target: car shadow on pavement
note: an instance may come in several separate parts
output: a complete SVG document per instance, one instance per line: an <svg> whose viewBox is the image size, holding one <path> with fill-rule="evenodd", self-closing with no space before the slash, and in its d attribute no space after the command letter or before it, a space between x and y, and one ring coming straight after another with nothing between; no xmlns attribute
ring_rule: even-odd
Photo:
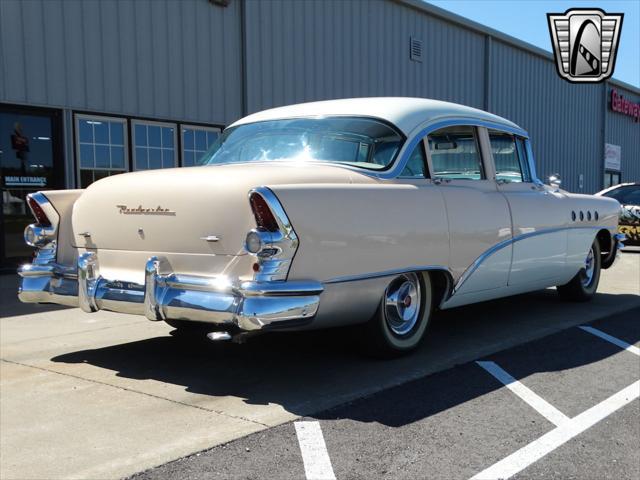
<svg viewBox="0 0 640 480"><path fill-rule="evenodd" d="M184 387L187 392L217 397L236 396L251 405L278 404L291 413L302 416L313 414L399 384L432 374L443 377L425 391L420 390L415 394L423 396L421 402L411 402L415 411L399 415L392 412L362 412L357 420L380 422L387 425L396 426L417 420L502 387L497 381L487 381L486 373L478 368L475 375L462 375L459 379L455 368L448 373L441 371L545 334L539 333L527 337L527 328L551 333L558 315L579 314L579 309L592 308L637 296L599 294L590 307L558 301L555 292L543 291L534 293L436 313L426 340L416 353L396 360L379 361L364 357L355 347L357 333L344 329L272 334L254 338L245 344L213 343L201 338L190 339L164 336L88 350L82 350L54 357L51 361L71 364L83 363L114 371L117 376L137 380L153 380ZM593 336L595 347L580 349L571 348L558 362L531 361L529 369L524 368L517 374L524 376L540 371L561 370L596 362L621 350ZM608 319L609 333L616 335L616 330L624 330L622 338L632 344L640 339L640 329L637 323L627 321L633 316L640 317L640 307L633 312ZM575 327L555 335L590 336ZM513 314L520 310L527 314Z"/></svg>
<svg viewBox="0 0 640 480"><path fill-rule="evenodd" d="M0 311L0 318L19 316L33 314L43 313L53 311L68 309L74 307L70 307L54 304L26 304L14 301L10 302L1 302Z"/></svg>

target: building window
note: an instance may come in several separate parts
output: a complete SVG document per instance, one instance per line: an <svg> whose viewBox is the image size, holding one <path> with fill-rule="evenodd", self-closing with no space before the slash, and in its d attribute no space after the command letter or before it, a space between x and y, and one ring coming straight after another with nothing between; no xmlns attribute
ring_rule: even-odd
<svg viewBox="0 0 640 480"><path fill-rule="evenodd" d="M80 181L80 186L84 188L95 181L101 178L126 171L128 162L127 153L127 143L126 120L121 118L80 115L76 115L76 142Z"/></svg>
<svg viewBox="0 0 640 480"><path fill-rule="evenodd" d="M176 124L136 120L132 120L131 124L133 143L133 170L140 170L177 167L176 134L177 128Z"/></svg>
<svg viewBox="0 0 640 480"><path fill-rule="evenodd" d="M218 138L220 134L220 129L211 127L194 126L188 125L181 126L182 146L182 166L191 166L198 165L198 161L209 148Z"/></svg>

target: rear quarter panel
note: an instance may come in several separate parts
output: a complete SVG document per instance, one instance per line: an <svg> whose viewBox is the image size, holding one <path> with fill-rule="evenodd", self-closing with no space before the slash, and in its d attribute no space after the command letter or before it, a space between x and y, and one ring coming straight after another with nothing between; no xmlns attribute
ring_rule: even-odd
<svg viewBox="0 0 640 480"><path fill-rule="evenodd" d="M57 262L64 265L71 266L75 266L77 259L77 249L73 246L74 236L72 225L72 214L74 205L76 201L82 194L84 190L78 189L73 190L67 190L45 191L42 192L51 203L60 217L57 239L58 244L57 257Z"/></svg>
<svg viewBox="0 0 640 480"><path fill-rule="evenodd" d="M365 185L350 184L296 185L278 185L270 187L278 197L291 221L300 243L289 274L290 279L315 279L324 282L338 278L370 274L399 269L407 269L417 266L435 265L447 267L449 259L448 227L443 199L435 187L423 188L408 184L381 183Z"/></svg>

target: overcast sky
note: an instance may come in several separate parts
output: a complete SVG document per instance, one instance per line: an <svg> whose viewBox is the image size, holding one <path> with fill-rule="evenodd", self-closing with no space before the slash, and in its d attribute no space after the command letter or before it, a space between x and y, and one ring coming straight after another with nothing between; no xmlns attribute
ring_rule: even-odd
<svg viewBox="0 0 640 480"><path fill-rule="evenodd" d="M624 17L616 64L613 77L640 88L640 0L602 0L595 2L555 0L443 0L426 0L434 5L470 19L549 51L552 49L546 17L546 13L564 13L567 9L579 7L583 8L598 7L609 13L624 13Z"/></svg>

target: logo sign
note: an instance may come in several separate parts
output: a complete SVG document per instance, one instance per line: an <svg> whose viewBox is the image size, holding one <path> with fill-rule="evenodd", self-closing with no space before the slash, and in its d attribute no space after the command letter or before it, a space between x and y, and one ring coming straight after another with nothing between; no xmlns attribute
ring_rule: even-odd
<svg viewBox="0 0 640 480"><path fill-rule="evenodd" d="M558 74L569 82L580 83L597 83L609 78L613 74L618 44L623 18L623 13L608 14L599 9L569 9L564 14L554 13L547 14L548 21Z"/></svg>
<svg viewBox="0 0 640 480"><path fill-rule="evenodd" d="M174 215L177 213L169 209L158 206L154 208L147 208L140 206L131 208L126 205L115 205L118 209L120 214L133 215Z"/></svg>
<svg viewBox="0 0 640 480"><path fill-rule="evenodd" d="M640 103L636 103L626 98L615 89L612 89L611 92L610 109L614 111L634 118L636 122L640 122Z"/></svg>
<svg viewBox="0 0 640 480"><path fill-rule="evenodd" d="M20 186L33 187L42 187L46 186L47 182L46 177L22 176L5 176L4 182L6 187L16 187Z"/></svg>

